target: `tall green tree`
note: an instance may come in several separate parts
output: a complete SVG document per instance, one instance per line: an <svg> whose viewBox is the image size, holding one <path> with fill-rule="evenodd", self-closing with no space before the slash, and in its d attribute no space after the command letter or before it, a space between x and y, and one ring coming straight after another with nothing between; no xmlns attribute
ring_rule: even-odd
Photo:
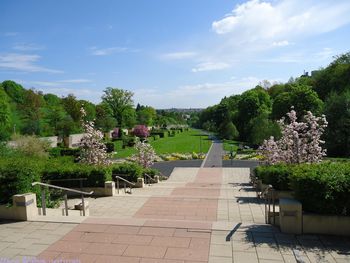
<svg viewBox="0 0 350 263"><path fill-rule="evenodd" d="M153 107L147 106L139 106L139 108L136 108L137 120L138 124L143 124L147 126L153 125L157 115L156 111Z"/></svg>
<svg viewBox="0 0 350 263"><path fill-rule="evenodd" d="M95 127L104 132L107 132L111 130L116 126L116 122L114 118L113 119L111 110L108 105L107 105L103 103L96 105L96 114Z"/></svg>
<svg viewBox="0 0 350 263"><path fill-rule="evenodd" d="M133 105L134 107L132 96L133 98L133 93L129 91L121 89L113 88L109 87L104 90L104 94L102 97L103 102L107 104L110 108L112 112L112 116L116 119L117 123L120 127L126 127L126 123L128 119L127 115L131 113L133 109ZM132 121L128 121L130 125L130 123Z"/></svg>
<svg viewBox="0 0 350 263"><path fill-rule="evenodd" d="M328 125L325 138L328 155L333 156L337 156L350 157L350 89L340 94L332 93L326 101L325 104L325 113L328 123Z"/></svg>

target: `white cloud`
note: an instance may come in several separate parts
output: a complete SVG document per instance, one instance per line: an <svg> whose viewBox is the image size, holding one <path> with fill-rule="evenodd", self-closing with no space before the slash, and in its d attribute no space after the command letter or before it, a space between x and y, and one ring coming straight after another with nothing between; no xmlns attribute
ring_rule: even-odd
<svg viewBox="0 0 350 263"><path fill-rule="evenodd" d="M197 53L188 51L184 52L175 52L163 54L161 57L164 59L171 60L177 60L193 58L197 55Z"/></svg>
<svg viewBox="0 0 350 263"><path fill-rule="evenodd" d="M281 47L290 45L290 43L286 40L282 40L284 41L277 41L273 42L273 44L272 45L277 47Z"/></svg>
<svg viewBox="0 0 350 263"><path fill-rule="evenodd" d="M89 48L91 52L92 55L98 56L102 56L111 55L117 53L133 52L137 52L139 50L129 48L127 47L123 47L115 46L117 47L101 48L93 47Z"/></svg>
<svg viewBox="0 0 350 263"><path fill-rule="evenodd" d="M140 102L141 104L150 105L157 108L168 108L172 107L193 108L204 108L210 105L217 104L225 96L229 96L235 94L239 94L249 89L254 87L259 83L260 79L253 77L245 77L247 78L236 79L225 82L211 82L187 85L183 85L168 91L158 90L157 88L147 89L141 89L135 90L135 102Z"/></svg>
<svg viewBox="0 0 350 263"><path fill-rule="evenodd" d="M20 81L23 83L29 85L43 87L62 87L63 85L70 84L76 84L87 83L91 83L92 81L93 80L85 79L68 79L66 80L48 81Z"/></svg>
<svg viewBox="0 0 350 263"><path fill-rule="evenodd" d="M223 18L212 23L212 29L218 34L232 37L235 40L242 44L251 42L268 41L278 43L287 39L291 39L313 35L328 32L336 29L350 22L350 2L347 0L339 0L335 1L327 0L320 1L288 0L283 0L270 2L257 0L252 0L236 6L237 7L230 14Z"/></svg>
<svg viewBox="0 0 350 263"><path fill-rule="evenodd" d="M230 64L223 62L205 62L203 63L199 63L196 67L192 68L192 72L213 71L226 69L230 67Z"/></svg>
<svg viewBox="0 0 350 263"><path fill-rule="evenodd" d="M37 72L58 73L62 73L63 71L52 69L51 69L36 65L36 63L41 57L38 55L23 54L13 53L6 53L1 55L0 56L0 68L20 71L27 72Z"/></svg>
<svg viewBox="0 0 350 263"><path fill-rule="evenodd" d="M14 51L15 50L22 51L32 51L41 50L45 48L45 47L40 45L28 43L18 43L13 46Z"/></svg>
<svg viewBox="0 0 350 263"><path fill-rule="evenodd" d="M4 36L9 37L13 37L19 35L19 33L17 32L6 32L5 31Z"/></svg>

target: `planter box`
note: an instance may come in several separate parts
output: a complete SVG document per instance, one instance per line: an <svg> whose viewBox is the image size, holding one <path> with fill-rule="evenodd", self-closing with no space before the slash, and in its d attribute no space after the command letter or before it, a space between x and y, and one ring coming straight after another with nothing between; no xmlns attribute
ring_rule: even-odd
<svg viewBox="0 0 350 263"><path fill-rule="evenodd" d="M308 234L322 234L333 235L350 236L350 217L348 216L325 215L313 214L303 213L303 233Z"/></svg>

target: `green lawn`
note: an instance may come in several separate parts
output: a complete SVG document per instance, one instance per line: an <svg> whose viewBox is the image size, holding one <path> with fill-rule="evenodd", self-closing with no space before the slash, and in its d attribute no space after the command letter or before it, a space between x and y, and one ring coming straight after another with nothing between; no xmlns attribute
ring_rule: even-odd
<svg viewBox="0 0 350 263"><path fill-rule="evenodd" d="M224 151L228 151L229 153L232 149L235 152L237 152L239 144L240 144L240 142L232 140L223 140L223 147Z"/></svg>
<svg viewBox="0 0 350 263"><path fill-rule="evenodd" d="M201 151L205 153L207 152L211 144L211 142L206 135L199 136L201 133L197 130L191 130L176 134L174 137L161 138L154 141L151 139L149 143L153 146L157 154L174 153L190 153L194 152L199 153L201 147ZM130 156L135 153L135 149L132 147L128 147L124 149L120 149L118 146L116 150L117 151L116 158L124 158Z"/></svg>

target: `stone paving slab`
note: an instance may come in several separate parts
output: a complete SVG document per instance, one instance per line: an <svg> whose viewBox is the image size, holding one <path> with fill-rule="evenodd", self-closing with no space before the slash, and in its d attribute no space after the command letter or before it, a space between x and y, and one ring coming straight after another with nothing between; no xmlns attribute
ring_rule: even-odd
<svg viewBox="0 0 350 263"><path fill-rule="evenodd" d="M160 263L247 262L350 262L350 238L309 235L300 236L281 234L278 228L264 224L264 204L256 198L254 189L249 185L249 168L190 168L188 169L175 169L168 181L142 189L135 189L133 195L123 195L112 197L89 199L91 216L78 224L43 222L21 222L0 224L0 263L2 258L21 260L25 257L33 257L37 259L56 260L78 259L82 262L130 262L147 263L156 262Z"/></svg>

